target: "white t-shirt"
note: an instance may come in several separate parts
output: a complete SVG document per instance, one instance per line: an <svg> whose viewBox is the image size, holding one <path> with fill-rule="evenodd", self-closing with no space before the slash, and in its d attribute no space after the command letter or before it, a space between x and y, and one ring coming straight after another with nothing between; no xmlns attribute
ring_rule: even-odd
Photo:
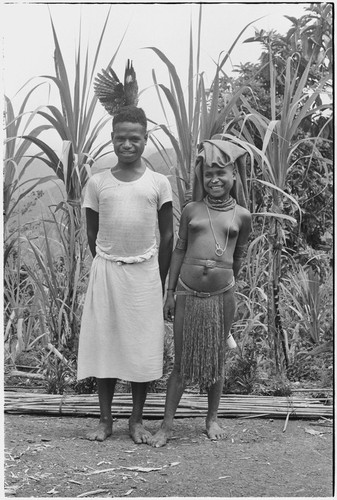
<svg viewBox="0 0 337 500"><path fill-rule="evenodd" d="M170 184L166 176L153 171L146 167L144 174L135 181L127 182L118 180L112 173L110 169L93 175L88 181L84 195L83 207L91 209L99 213L99 229L96 242L96 246L100 251L113 256L126 257L141 255L151 250L156 244L157 211L167 202L172 201L172 192Z"/></svg>

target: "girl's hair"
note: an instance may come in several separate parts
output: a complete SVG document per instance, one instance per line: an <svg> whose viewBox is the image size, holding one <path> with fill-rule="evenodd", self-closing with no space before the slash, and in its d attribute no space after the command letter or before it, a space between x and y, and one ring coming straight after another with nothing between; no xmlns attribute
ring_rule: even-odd
<svg viewBox="0 0 337 500"><path fill-rule="evenodd" d="M114 116L112 123L113 129L117 123L125 122L138 123L142 125L146 132L147 126L147 119L145 113L142 109L135 106L125 106L120 109L117 115Z"/></svg>

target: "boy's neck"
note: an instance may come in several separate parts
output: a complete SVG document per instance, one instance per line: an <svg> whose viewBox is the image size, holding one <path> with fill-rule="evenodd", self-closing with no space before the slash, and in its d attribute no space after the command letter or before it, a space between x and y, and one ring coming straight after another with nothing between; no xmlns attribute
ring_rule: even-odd
<svg viewBox="0 0 337 500"><path fill-rule="evenodd" d="M146 169L145 163L140 159L133 163L126 163L118 161L118 162L111 170L112 174L119 180L126 182L136 180L142 176Z"/></svg>

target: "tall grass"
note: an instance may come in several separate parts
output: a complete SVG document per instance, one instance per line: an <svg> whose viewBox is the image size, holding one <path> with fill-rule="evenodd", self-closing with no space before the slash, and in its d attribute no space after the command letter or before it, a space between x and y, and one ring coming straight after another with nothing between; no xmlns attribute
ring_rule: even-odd
<svg viewBox="0 0 337 500"><path fill-rule="evenodd" d="M31 115L24 125L23 118L29 113L25 111L27 103L31 94L40 85L36 85L24 98L17 115L15 113L12 102L6 95L5 98L5 111L4 115L5 121L4 158L3 167L4 171L3 190L4 217L3 219L5 236L5 245L11 235L8 232L8 223L11 218L19 208L21 201L38 186L51 180L54 176L49 176L34 178L24 181L24 176L34 160L39 159L40 154L34 155L29 155L27 151L31 144L30 140L22 139L20 136L24 135L31 122ZM44 124L36 127L30 130L30 136L36 138L43 132L50 129L53 125Z"/></svg>
<svg viewBox="0 0 337 500"><path fill-rule="evenodd" d="M10 357L12 363L15 364L22 353L32 351L36 343L40 341L45 346L47 342L45 335L44 323L41 314L39 297L35 289L34 284L30 277L24 258L25 249L22 243L23 239L19 227L18 238L12 240L5 251L4 282L4 333L5 357Z"/></svg>
<svg viewBox="0 0 337 500"><path fill-rule="evenodd" d="M175 172L180 208L184 205L188 196L193 183L195 162L198 142L209 139L215 134L224 130L228 132L233 124L231 115L233 107L239 100L245 89L241 88L235 95L230 95L222 111L218 111L221 94L219 83L221 72L231 53L244 31L255 21L250 22L242 29L225 55L215 65L215 74L210 89L206 89L203 74L200 70L200 51L202 20L202 5L199 6L198 33L195 50L192 33L192 23L190 27L190 35L187 90L185 95L180 78L174 65L161 50L155 47L146 47L154 52L167 67L170 83L170 88L158 82L155 71L152 71L154 83L157 89L158 100L168 124L158 124L169 139L176 155L177 161ZM174 117L176 131L170 127L165 108L160 91L163 93ZM161 149L154 136L149 136L156 146Z"/></svg>
<svg viewBox="0 0 337 500"><path fill-rule="evenodd" d="M51 219L43 221L43 235L37 240L27 237L27 244L35 261L34 265L27 267L27 271L36 288L38 294L49 341L58 349L64 349L73 350L77 342L79 331L81 307L84 293L84 282L86 275L84 263L84 258L75 258L79 250L75 247L80 247L79 235L75 233L76 224L74 220L68 218L69 212L61 206L60 210L63 210L67 218L62 222L62 217L58 220L55 212L51 207ZM75 251L68 252L72 245ZM70 233L72 236L71 241L67 240Z"/></svg>
<svg viewBox="0 0 337 500"><path fill-rule="evenodd" d="M256 155L255 158L260 167L262 178L254 178L254 182L258 182L266 188L272 202L269 212L261 214L269 217L270 221L268 232L269 250L268 331L274 340L276 365L281 371L281 354L278 346L282 346L286 365L289 365L289 346L286 332L282 327L282 322L279 309L280 280L282 275L282 254L284 246L284 239L285 225L288 219L294 221L293 217L289 219L284 212L284 200L286 196L300 211L298 203L286 190L287 175L292 167L292 156L302 143L303 139L298 139L298 131L303 120L326 106L314 107L317 98L329 79L329 77L322 78L315 88L310 87L308 80L310 65L310 60L300 78L296 69L292 70L292 58L287 60L284 78L284 93L282 99L282 105L279 112L276 103L276 80L282 75L277 75L270 53L270 72L271 120L253 109L243 95L242 100L246 114L244 120L253 124L262 141L262 155ZM252 141L252 137L249 133L247 127L242 127L242 135L247 141ZM323 164L328 161L319 155ZM314 147L316 138L311 138Z"/></svg>
<svg viewBox="0 0 337 500"><path fill-rule="evenodd" d="M282 287L282 295L287 298L288 307L294 315L303 332L310 337L312 343L317 344L321 341L326 325L326 320L331 313L330 308L332 306L330 293L326 283L322 283L319 274L311 266L298 266L297 270L286 280Z"/></svg>

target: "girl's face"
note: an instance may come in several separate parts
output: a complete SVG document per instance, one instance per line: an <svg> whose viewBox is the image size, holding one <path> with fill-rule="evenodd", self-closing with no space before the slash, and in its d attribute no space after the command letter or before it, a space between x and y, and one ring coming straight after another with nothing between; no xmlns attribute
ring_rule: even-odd
<svg viewBox="0 0 337 500"><path fill-rule="evenodd" d="M212 197L217 198L227 199L232 188L236 177L236 172L234 164L231 163L222 168L216 165L210 167L208 166L204 167L203 174L203 182L204 188L208 195Z"/></svg>

